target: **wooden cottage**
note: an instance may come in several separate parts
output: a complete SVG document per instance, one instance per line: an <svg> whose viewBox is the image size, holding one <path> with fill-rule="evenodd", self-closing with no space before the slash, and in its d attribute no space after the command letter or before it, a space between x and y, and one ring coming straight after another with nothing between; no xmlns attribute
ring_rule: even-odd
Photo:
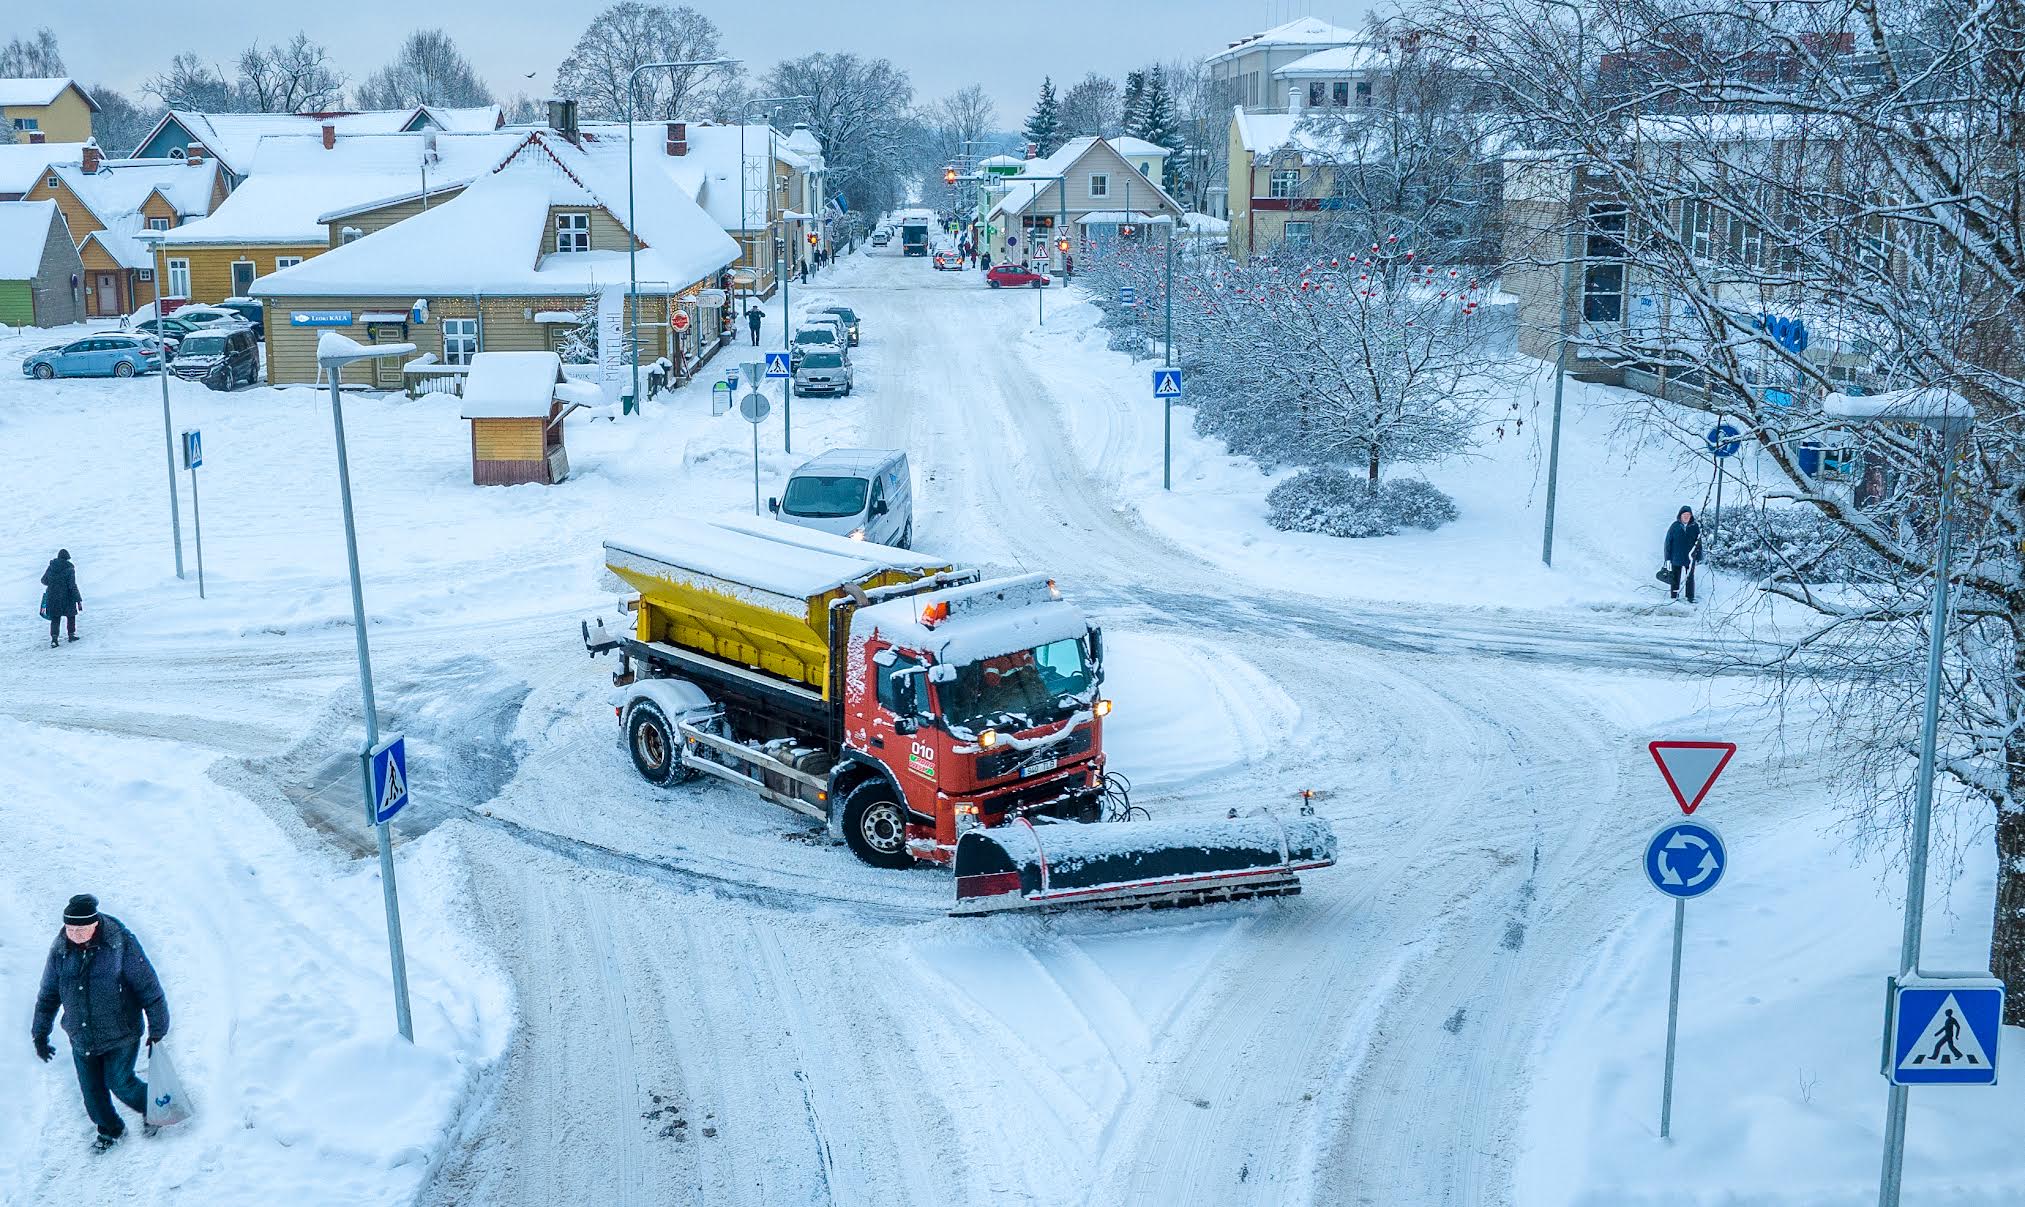
<svg viewBox="0 0 2025 1207"><path fill-rule="evenodd" d="M464 379L462 416L471 422L473 481L477 485L556 484L566 479L569 469L564 439L564 417L583 403L573 398L573 387L564 376L559 356L551 351L477 352Z"/></svg>

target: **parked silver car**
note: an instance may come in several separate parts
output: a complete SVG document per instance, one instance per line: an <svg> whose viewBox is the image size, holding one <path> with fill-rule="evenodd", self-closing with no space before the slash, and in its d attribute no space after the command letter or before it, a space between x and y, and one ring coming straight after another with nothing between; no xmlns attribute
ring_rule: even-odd
<svg viewBox="0 0 2025 1207"><path fill-rule="evenodd" d="M815 394L849 395L853 388L854 375L848 352L841 349L833 350L819 346L805 347L793 373L793 389L796 396Z"/></svg>

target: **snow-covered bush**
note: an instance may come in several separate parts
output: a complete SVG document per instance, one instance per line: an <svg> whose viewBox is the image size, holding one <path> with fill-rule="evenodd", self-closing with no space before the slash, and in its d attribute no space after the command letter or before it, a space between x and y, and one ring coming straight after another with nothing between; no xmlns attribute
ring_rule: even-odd
<svg viewBox="0 0 2025 1207"><path fill-rule="evenodd" d="M1771 508L1750 507L1727 509L1712 528L1710 517L1702 517L1704 551L1710 565L1748 579L1826 584L1851 581L1865 575L1877 576L1887 570L1877 556L1850 535L1846 528L1811 506ZM1891 517L1872 512L1890 525Z"/></svg>
<svg viewBox="0 0 2025 1207"><path fill-rule="evenodd" d="M1278 484L1267 496L1269 522L1277 529L1353 538L1392 535L1406 526L1433 530L1456 519L1459 513L1453 500L1421 478L1385 479L1374 492L1366 476L1332 465L1304 471Z"/></svg>

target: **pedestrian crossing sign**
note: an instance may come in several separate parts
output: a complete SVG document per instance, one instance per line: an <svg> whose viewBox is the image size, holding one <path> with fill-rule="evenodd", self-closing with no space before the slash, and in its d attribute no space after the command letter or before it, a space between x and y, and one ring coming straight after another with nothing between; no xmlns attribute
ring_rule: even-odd
<svg viewBox="0 0 2025 1207"><path fill-rule="evenodd" d="M371 748L367 755L369 781L372 802L370 822L374 825L384 825L410 801L405 766L405 738L398 735Z"/></svg>
<svg viewBox="0 0 2025 1207"><path fill-rule="evenodd" d="M2002 982L1987 977L1951 978L1911 978L1893 982L1890 1036L1885 1073L1897 1085L1995 1085L2004 989Z"/></svg>
<svg viewBox="0 0 2025 1207"><path fill-rule="evenodd" d="M1161 368L1153 371L1153 396L1157 399L1178 398L1183 396L1182 379L1182 370L1178 368Z"/></svg>
<svg viewBox="0 0 2025 1207"><path fill-rule="evenodd" d="M787 352L766 352L765 357L765 377L769 379L784 379L791 376L790 359Z"/></svg>

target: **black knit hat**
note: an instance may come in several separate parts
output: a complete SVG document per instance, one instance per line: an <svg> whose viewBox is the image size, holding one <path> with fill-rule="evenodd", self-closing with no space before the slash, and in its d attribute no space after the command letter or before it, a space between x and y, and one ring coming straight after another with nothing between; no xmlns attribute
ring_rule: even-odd
<svg viewBox="0 0 2025 1207"><path fill-rule="evenodd" d="M64 911L64 924L70 926L82 926L96 923L99 919L97 898L90 894L77 894L70 899Z"/></svg>

